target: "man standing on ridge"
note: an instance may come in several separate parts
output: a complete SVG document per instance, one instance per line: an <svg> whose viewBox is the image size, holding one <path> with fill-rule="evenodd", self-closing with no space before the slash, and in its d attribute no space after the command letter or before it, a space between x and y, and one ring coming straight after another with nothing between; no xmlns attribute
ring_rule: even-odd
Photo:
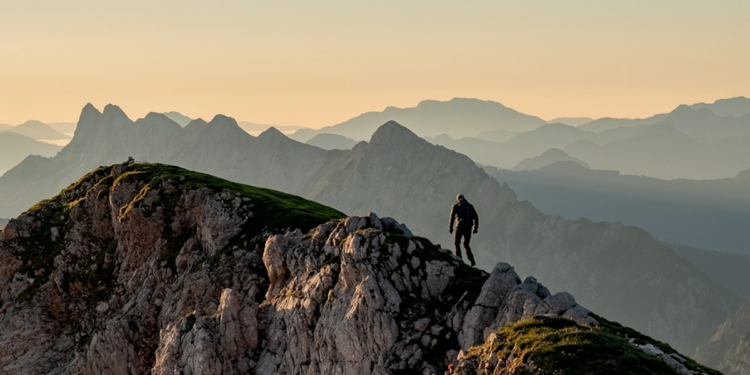
<svg viewBox="0 0 750 375"><path fill-rule="evenodd" d="M449 227L449 232L454 235L454 242L456 255L462 259L460 244L462 236L464 241L463 244L468 258L472 266L476 265L470 246L473 225L473 232L475 235L478 231L479 220L478 215L473 205L468 202L462 194L458 194L456 203L452 206ZM454 222L456 225L454 234Z"/></svg>

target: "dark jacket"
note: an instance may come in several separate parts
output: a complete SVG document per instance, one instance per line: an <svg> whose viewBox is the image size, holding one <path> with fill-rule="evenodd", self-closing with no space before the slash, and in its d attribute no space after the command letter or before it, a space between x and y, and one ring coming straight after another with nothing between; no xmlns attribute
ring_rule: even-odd
<svg viewBox="0 0 750 375"><path fill-rule="evenodd" d="M453 204L451 211L449 227L453 228L456 221L458 227L473 227L478 230L479 222L479 218L474 206L464 199L462 199Z"/></svg>

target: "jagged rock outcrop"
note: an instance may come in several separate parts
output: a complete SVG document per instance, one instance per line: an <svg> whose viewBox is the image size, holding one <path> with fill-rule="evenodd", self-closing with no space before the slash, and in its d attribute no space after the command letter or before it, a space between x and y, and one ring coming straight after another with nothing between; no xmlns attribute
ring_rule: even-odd
<svg viewBox="0 0 750 375"><path fill-rule="evenodd" d="M746 375L750 374L750 302L747 302L732 316L725 322L721 325L716 333L709 342L699 347L696 353L696 360L703 362L718 369L727 375Z"/></svg>
<svg viewBox="0 0 750 375"><path fill-rule="evenodd" d="M237 184L161 164L101 167L50 200L44 201L10 222L0 234L0 373L109 374L399 374L404 373L441 374L475 345L484 343L499 328L531 318L561 319L586 327L597 327L600 319L576 303L569 293L552 294L532 277L522 281L509 264L498 264L491 274L466 266L449 252L417 236L393 219L370 216L344 218L337 211L294 196Z"/></svg>

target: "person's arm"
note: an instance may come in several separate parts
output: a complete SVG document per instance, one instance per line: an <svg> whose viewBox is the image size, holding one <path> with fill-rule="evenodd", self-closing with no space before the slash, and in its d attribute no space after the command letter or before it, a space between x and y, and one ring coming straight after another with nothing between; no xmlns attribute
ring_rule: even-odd
<svg viewBox="0 0 750 375"><path fill-rule="evenodd" d="M474 232L475 234L478 230L479 224L479 218L478 214L473 205L471 207L473 215L474 225Z"/></svg>
<svg viewBox="0 0 750 375"><path fill-rule="evenodd" d="M453 231L455 218L456 216L456 211L455 213L456 208L454 204L451 209L449 225L449 232L452 233Z"/></svg>

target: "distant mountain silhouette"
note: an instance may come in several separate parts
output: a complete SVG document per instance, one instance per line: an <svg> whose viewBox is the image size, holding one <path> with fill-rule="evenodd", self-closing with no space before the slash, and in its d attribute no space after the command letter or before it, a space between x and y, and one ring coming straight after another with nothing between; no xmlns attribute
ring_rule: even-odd
<svg viewBox="0 0 750 375"><path fill-rule="evenodd" d="M691 107L698 110L701 109L707 109L709 110L718 116L725 117L742 117L750 114L750 99L742 96L738 97L726 99L721 99L709 104L703 103L692 104Z"/></svg>
<svg viewBox="0 0 750 375"><path fill-rule="evenodd" d="M396 122L388 122L377 129L368 142L360 142L353 149L328 151L292 140L273 128L256 137L248 135L230 118L218 115L210 122L195 120L183 128L159 113L132 122L117 106L107 106L102 113L89 105L83 109L74 140L54 158L29 157L0 178L0 217L14 216L43 197L51 196L95 167L120 161L132 154L136 159L175 164L240 182L281 190L315 200L348 213L360 213L373 210L382 216L397 216L416 232L449 245L452 240L447 231L447 210L458 192L464 193L479 210L483 223L474 245L479 264L495 264L499 260L513 262L520 274L544 275L545 286L572 291L580 303L688 352L707 340L717 327L740 303L739 298L713 279L701 273L639 228L624 226L618 223L593 223L587 220L570 220L542 214L529 203L520 201L509 187L501 185L465 156L427 142Z"/></svg>
<svg viewBox="0 0 750 375"><path fill-rule="evenodd" d="M166 112L162 114L164 115L179 125L183 127L187 126L193 119L178 112L174 111L169 111L171 112Z"/></svg>
<svg viewBox="0 0 750 375"><path fill-rule="evenodd" d="M584 217L597 221L618 221L643 228L660 240L673 243L687 243L698 247L750 254L750 231L745 229L750 220L750 201L746 198L750 187L750 180L741 178L697 181L691 180L676 180L668 181L636 176L622 175L615 171L589 170L572 163L557 163L537 170L519 172L483 167L488 173L502 183L507 183L521 199L528 200L545 213L561 216L570 219Z"/></svg>
<svg viewBox="0 0 750 375"><path fill-rule="evenodd" d="M556 123L561 123L567 125L576 127L593 121L593 119L588 117L559 117L546 122L551 124Z"/></svg>
<svg viewBox="0 0 750 375"><path fill-rule="evenodd" d="M571 157L562 150L555 148L551 148L540 155L536 157L524 159L512 169L515 171L525 171L538 169L557 163L573 163L581 166L587 169L591 169L585 162Z"/></svg>
<svg viewBox="0 0 750 375"><path fill-rule="evenodd" d="M750 137L725 140L714 144L701 144L671 124L661 123L644 128L638 135L626 140L599 145L589 140L576 141L562 148L569 155L587 162L593 169L618 170L624 174L641 175L665 179L687 178L692 179L715 179L735 176L739 171L747 168L750 158Z"/></svg>
<svg viewBox="0 0 750 375"><path fill-rule="evenodd" d="M6 219L0 218L0 229L1 229L8 223L8 219Z"/></svg>
<svg viewBox="0 0 750 375"><path fill-rule="evenodd" d="M0 134L0 175L17 165L29 155L39 155L48 157L53 156L60 151L62 147L40 142L25 136L12 132L4 132Z"/></svg>
<svg viewBox="0 0 750 375"><path fill-rule="evenodd" d="M337 149L342 150L346 150L350 149L356 145L357 141L340 135L334 134L321 133L306 142L308 144L327 150L332 150Z"/></svg>
<svg viewBox="0 0 750 375"><path fill-rule="evenodd" d="M692 106L682 105L677 108L664 118L654 124L670 124L694 139L702 143L712 144L720 141L727 140L750 137L750 115L745 115L742 117L721 117L705 107L697 109Z"/></svg>
<svg viewBox="0 0 750 375"><path fill-rule="evenodd" d="M55 130L48 126L48 125L38 121L31 120L7 130L7 132L12 132L37 140L66 140L71 138L71 137Z"/></svg>
<svg viewBox="0 0 750 375"><path fill-rule="evenodd" d="M467 155L480 164L493 166L506 169L512 169L524 159L538 156L551 148L562 148L571 143L581 140L591 141L594 145L626 140L640 133L645 128L641 127L618 128L600 133L588 132L572 126L557 123L544 125L534 130L513 135L508 141L501 143L488 141L485 137L481 138L466 137L458 139L454 139L446 135L435 137L424 137L429 141Z"/></svg>
<svg viewBox="0 0 750 375"><path fill-rule="evenodd" d="M651 117L643 119L636 119L614 118L607 117L594 120L577 127L583 130L597 133L622 127L632 127L642 125L649 125L657 122L667 116L667 114L658 114Z"/></svg>
<svg viewBox="0 0 750 375"><path fill-rule="evenodd" d="M0 124L0 132L4 132L4 131L12 129L13 127L12 125L2 124Z"/></svg>
<svg viewBox="0 0 750 375"><path fill-rule="evenodd" d="M476 136L481 133L497 130L516 132L532 130L544 124L545 121L537 117L524 114L504 106L500 103L475 99L456 98L444 102L431 100L423 101L413 108L403 108L389 107L381 112L368 112L340 124L315 130L301 130L294 133L291 138L304 142L310 139L315 135L321 133L328 133L337 134L357 140L367 140L379 126L388 121L393 120L406 126L420 136L436 136L444 133L455 138Z"/></svg>

